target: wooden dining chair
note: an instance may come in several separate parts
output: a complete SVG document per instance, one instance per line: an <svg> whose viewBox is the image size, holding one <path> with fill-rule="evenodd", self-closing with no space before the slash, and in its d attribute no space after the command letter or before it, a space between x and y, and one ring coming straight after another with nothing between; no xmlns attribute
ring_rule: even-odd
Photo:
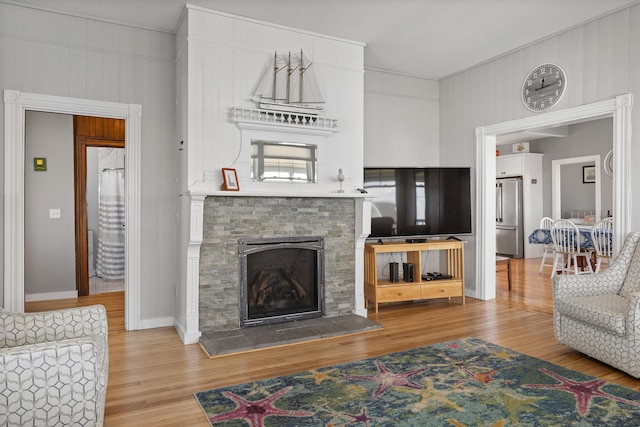
<svg viewBox="0 0 640 427"><path fill-rule="evenodd" d="M594 225L591 231L591 235L596 257L595 273L599 273L602 260L605 258L608 266L613 254L612 236L613 226L613 219L610 217L601 220Z"/></svg>
<svg viewBox="0 0 640 427"><path fill-rule="evenodd" d="M511 262L511 258L503 256L496 256L496 272L507 272L508 288L511 292L512 285Z"/></svg>
<svg viewBox="0 0 640 427"><path fill-rule="evenodd" d="M553 270L551 275L552 279L558 272L564 273L585 274L590 274L594 272L590 261L591 251L582 252L580 244L580 234L576 225L572 222L564 219L561 219L554 222L551 228L551 235L554 247L554 261ZM584 265L589 269L585 271L579 271L579 267L578 258L584 258Z"/></svg>
<svg viewBox="0 0 640 427"><path fill-rule="evenodd" d="M553 243L548 244L544 244L543 247L544 251L539 269L539 273L541 273L544 266L548 266L553 267L554 252L554 248ZM550 230L554 222L553 218L545 217L541 220L539 228L542 229ZM544 263L548 255L552 261L550 263Z"/></svg>

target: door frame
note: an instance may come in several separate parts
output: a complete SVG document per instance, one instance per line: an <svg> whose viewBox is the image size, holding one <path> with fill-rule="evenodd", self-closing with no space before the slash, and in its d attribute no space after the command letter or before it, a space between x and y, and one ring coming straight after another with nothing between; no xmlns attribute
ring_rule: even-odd
<svg viewBox="0 0 640 427"><path fill-rule="evenodd" d="M129 330L140 329L140 313L141 239L140 235L141 185L141 126L142 106L138 104L128 104L36 94L4 89L5 124L4 145L5 150L4 201L4 273L3 277L4 295L4 307L10 311L24 312L24 221L25 123L27 110L75 115L87 115L101 117L125 119L125 168L128 172L125 187L125 219L127 226L125 232L125 329Z"/></svg>
<svg viewBox="0 0 640 427"><path fill-rule="evenodd" d="M496 136L510 133L572 124L609 117L613 117L613 190L614 254L617 254L625 238L631 229L631 201L629 197L631 186L631 138L632 130L631 113L634 97L629 92L606 100L487 126L476 128L476 219L475 226L476 248L475 253L476 271L475 297L484 300L496 298L495 251L495 194L494 189L496 162Z"/></svg>
<svg viewBox="0 0 640 427"><path fill-rule="evenodd" d="M595 163L595 177L594 190L595 217L596 221L601 219L601 169L601 155L594 155L578 157L558 159L552 161L552 167L551 171L552 179L552 216L553 220L561 218L562 201L561 166L572 165L570 164Z"/></svg>
<svg viewBox="0 0 640 427"><path fill-rule="evenodd" d="M76 288L78 292L78 296L86 296L90 294L88 259L88 248L87 203L87 147L120 148L126 148L125 141L105 138L81 136L75 136L74 149L74 178L75 208L75 233L76 263Z"/></svg>

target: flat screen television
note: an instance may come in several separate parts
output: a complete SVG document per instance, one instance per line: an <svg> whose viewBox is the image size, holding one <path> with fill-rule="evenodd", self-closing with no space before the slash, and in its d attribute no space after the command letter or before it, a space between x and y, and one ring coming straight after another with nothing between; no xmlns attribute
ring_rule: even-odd
<svg viewBox="0 0 640 427"><path fill-rule="evenodd" d="M372 201L371 238L377 238L435 236L449 236L471 233L471 208L470 167L426 167L424 168L364 168L364 189L370 194L376 196Z"/></svg>

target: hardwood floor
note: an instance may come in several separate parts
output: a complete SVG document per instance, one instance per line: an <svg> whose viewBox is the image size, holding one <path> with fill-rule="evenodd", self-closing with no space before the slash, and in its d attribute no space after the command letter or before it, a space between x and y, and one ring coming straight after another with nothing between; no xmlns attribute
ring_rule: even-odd
<svg viewBox="0 0 640 427"><path fill-rule="evenodd" d="M498 288L496 301L481 301L467 298L464 307L457 298L414 303L384 304L377 315L370 309L369 318L382 323L382 329L357 335L330 339L209 359L198 345L184 346L173 328L124 332L124 298L121 292L84 297L77 299L26 303L28 312L100 303L108 309L110 364L105 426L209 426L192 393L227 385L302 371L468 336L482 339L635 389L640 391L640 382L632 377L559 344L553 334L550 272L548 266L541 275L537 273L540 259L514 260L512 267L513 277L512 292L508 291L506 273L497 273Z"/></svg>

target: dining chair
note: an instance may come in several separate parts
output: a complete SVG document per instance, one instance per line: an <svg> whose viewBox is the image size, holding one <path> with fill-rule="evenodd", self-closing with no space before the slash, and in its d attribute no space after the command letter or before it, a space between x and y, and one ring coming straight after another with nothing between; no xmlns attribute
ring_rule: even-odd
<svg viewBox="0 0 640 427"><path fill-rule="evenodd" d="M511 291L512 287L511 259L511 258L503 256L496 256L496 272L507 272L508 290Z"/></svg>
<svg viewBox="0 0 640 427"><path fill-rule="evenodd" d="M576 225L572 222L564 219L561 219L554 222L550 230L554 248L554 263L551 278L553 278L558 272L579 274L593 274L593 269L590 261L591 251L581 251L580 240L580 234ZM585 264L588 269L587 271L579 271L579 267L578 258L584 258Z"/></svg>
<svg viewBox="0 0 640 427"><path fill-rule="evenodd" d="M596 257L595 273L599 273L602 260L606 258L608 267L613 254L612 236L613 224L613 219L610 217L601 220L594 225L591 231L591 235Z"/></svg>
<svg viewBox="0 0 640 427"><path fill-rule="evenodd" d="M544 266L553 266L553 262L546 264L545 261L548 255L553 261L554 257L554 250L553 243L548 244L544 244L543 247L544 251L539 269L539 273L541 273ZM550 230L554 222L553 218L545 217L541 220L539 228L542 229Z"/></svg>

